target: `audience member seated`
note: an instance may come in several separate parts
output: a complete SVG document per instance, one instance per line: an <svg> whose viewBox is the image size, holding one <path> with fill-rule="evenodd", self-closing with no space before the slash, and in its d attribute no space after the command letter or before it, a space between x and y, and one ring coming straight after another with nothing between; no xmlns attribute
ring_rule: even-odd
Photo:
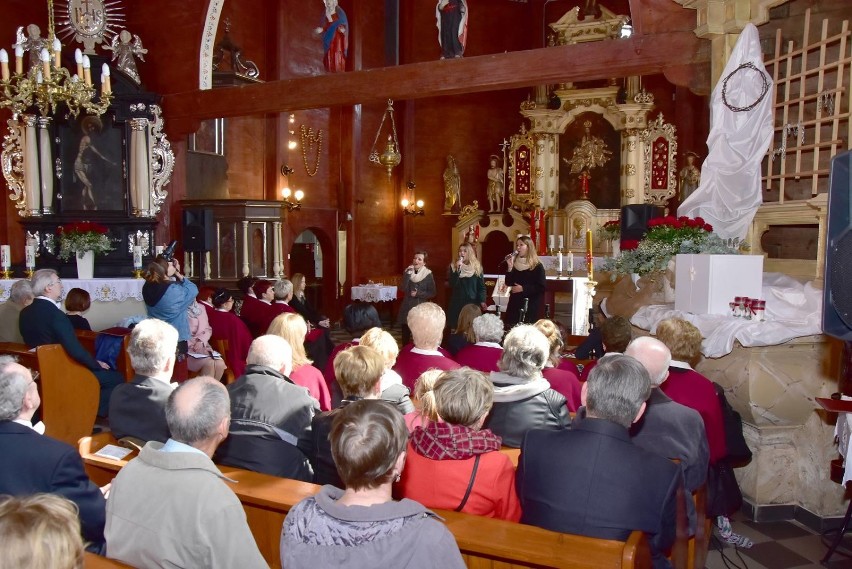
<svg viewBox="0 0 852 569"><path fill-rule="evenodd" d="M109 365L94 358L80 343L76 336L71 322L58 305L62 292L62 283L54 269L40 269L35 272L31 282L35 300L20 312L20 332L26 344L32 348L47 344L61 344L70 357L90 370L96 377L100 385L100 397L97 415L103 416L107 415L110 396L114 387L124 382L124 378L120 372L109 370Z"/></svg>
<svg viewBox="0 0 852 569"><path fill-rule="evenodd" d="M343 327L353 339L338 345L332 352L323 373L332 396L332 406L337 407L343 397L342 391L336 382L336 374L333 361L340 352L354 345L359 345L360 337L368 330L375 327L381 328L381 322L376 308L371 304L358 301L345 306L343 314Z"/></svg>
<svg viewBox="0 0 852 569"><path fill-rule="evenodd" d="M697 411L702 417L708 442L710 456L709 461L711 465L724 458L727 454L724 426L721 407L718 397L711 381L693 369L693 365L697 364L701 357L701 334L697 327L685 320L676 318L661 321L657 326L656 336L671 351L670 375L661 388L665 394L673 400Z"/></svg>
<svg viewBox="0 0 852 569"><path fill-rule="evenodd" d="M116 438L132 437L143 442L154 441L165 443L169 436L165 414L166 402L177 384L170 383L174 365L178 337L176 328L160 320L149 318L136 325L131 333L128 352L135 375L132 381L116 387L110 399L109 418L110 429Z"/></svg>
<svg viewBox="0 0 852 569"><path fill-rule="evenodd" d="M288 376L292 382L307 389L312 397L318 401L320 410L327 411L331 409L331 397L323 375L313 364L312 360L307 357L305 350L304 343L307 332L307 324L303 317L296 313L284 313L277 316L269 326L268 333L282 337L288 342L292 349L293 370Z"/></svg>
<svg viewBox="0 0 852 569"><path fill-rule="evenodd" d="M433 368L422 373L415 383L413 402L415 410L405 415L406 425L411 433L417 427L428 425L430 421L435 421L439 420L436 408L433 389L436 381L444 371Z"/></svg>
<svg viewBox="0 0 852 569"><path fill-rule="evenodd" d="M476 340L475 344L465 346L455 354L454 360L460 365L469 367L488 374L493 371L499 371L497 364L503 350L500 344L504 334L503 321L495 314L484 314L473 319L472 326Z"/></svg>
<svg viewBox="0 0 852 569"><path fill-rule="evenodd" d="M251 333L246 325L233 311L234 299L230 292L223 288L218 288L212 298L214 309L208 316L212 331L211 340L223 340L228 342L227 349L225 356L228 365L236 378L244 373L246 359L252 339Z"/></svg>
<svg viewBox="0 0 852 569"><path fill-rule="evenodd" d="M91 331L91 325L83 315L91 307L91 300L90 295L86 290L79 288L72 288L67 294L64 302L66 314L71 322L74 330L82 330Z"/></svg>
<svg viewBox="0 0 852 569"><path fill-rule="evenodd" d="M520 447L525 433L531 429L561 430L571 424L565 397L553 390L541 374L550 353L550 346L543 334L532 325L516 325L504 338L504 350L498 365L501 371L490 373L490 379L494 386L494 405L485 425L503 439L503 445L515 448Z"/></svg>
<svg viewBox="0 0 852 569"><path fill-rule="evenodd" d="M79 514L82 536L89 544L90 551L101 552L104 541L105 500L101 490L89 480L77 450L67 444L43 435L44 425L40 423L34 426L31 421L40 404L38 389L29 370L14 361L11 356L0 356L0 456L4 457L0 463L0 494L23 496L45 492L59 495L75 503ZM3 537L3 557L8 553L8 534L0 532Z"/></svg>
<svg viewBox="0 0 852 569"><path fill-rule="evenodd" d="M253 289L254 284L259 280L257 277L249 276L245 276L238 280L236 283L237 288L242 292L242 300L236 300L234 309L235 313L242 318L244 313L243 311L247 305L251 305L253 301L257 299Z"/></svg>
<svg viewBox="0 0 852 569"><path fill-rule="evenodd" d="M293 295L288 304L306 319L309 325L308 342L306 349L318 368L323 371L328 363L330 355L334 349L334 344L331 339L330 330L330 321L327 316L319 314L305 296L306 284L305 276L301 273L295 273L290 280L293 286Z"/></svg>
<svg viewBox="0 0 852 569"><path fill-rule="evenodd" d="M220 381L227 367L221 356L213 357L213 349L208 342L212 336L212 328L209 322L207 310L197 301L190 304L187 310L190 332L190 338L188 342L188 353L187 366L190 371L200 375L211 376Z"/></svg>
<svg viewBox="0 0 852 569"><path fill-rule="evenodd" d="M290 344L280 336L266 335L255 339L249 352L246 373L228 387L231 403L230 437L220 445L215 462L277 476L306 481L313 480L313 473L306 454L311 448L311 423L314 415L320 412L318 402L310 396L306 389L293 383L288 377L292 370L292 350Z"/></svg>
<svg viewBox="0 0 852 569"><path fill-rule="evenodd" d="M80 532L80 526L75 505L66 499L52 494L36 494L31 496L22 497L0 496L0 533L3 537L3 551L0 568L5 569L29 568L40 569L84 569L84 547Z"/></svg>
<svg viewBox="0 0 852 569"><path fill-rule="evenodd" d="M562 335L553 321L545 319L540 319L533 325L547 338L550 348L549 357L542 372L543 377L550 383L551 388L565 397L569 411L576 412L580 405L581 382L573 371L557 368L560 362L563 345Z"/></svg>
<svg viewBox="0 0 852 569"><path fill-rule="evenodd" d="M401 495L423 503L426 507L451 510L514 521L520 521L521 512L514 484L514 467L508 456L500 452L501 438L482 426L493 402L493 388L484 373L466 367L441 373L433 388L438 419L413 430L408 447L406 467L398 488Z"/></svg>
<svg viewBox="0 0 852 569"><path fill-rule="evenodd" d="M0 342L24 343L19 327L19 319L21 311L32 303L34 299L32 288L31 281L23 279L15 282L11 287L9 298L7 302L0 304Z"/></svg>
<svg viewBox="0 0 852 569"><path fill-rule="evenodd" d="M273 312L272 303L274 300L274 291L272 282L264 279L259 279L251 286L254 296L245 296L241 309L240 316L248 327L252 334L253 338L266 334L268 326L277 314L277 312Z"/></svg>
<svg viewBox="0 0 852 569"><path fill-rule="evenodd" d="M364 400L351 403L340 410L334 420L330 435L332 451L346 489L324 486L319 493L296 504L285 518L281 539L281 566L290 569L313 569L319 567L402 567L414 569L463 569L465 565L453 536L436 515L417 502L406 499L397 502L392 499L392 486L403 470L408 433L402 416L388 402Z"/></svg>
<svg viewBox="0 0 852 569"><path fill-rule="evenodd" d="M363 399L378 399L380 395L380 381L384 368L384 359L377 351L369 347L357 345L338 353L333 362L338 375L337 380L344 396L338 407L330 411L315 416L312 422L312 444L308 455L314 470L314 482L318 484L330 484L341 488L343 483L336 468L329 439L332 422L342 409L353 402Z"/></svg>
<svg viewBox="0 0 852 569"><path fill-rule="evenodd" d="M399 347L391 334L379 328L372 328L360 337L360 345L375 349L384 358L384 370L380 380L380 398L394 404L405 416L415 410L410 398L410 391L402 383L402 379L397 372L392 369L396 362L399 352Z"/></svg>
<svg viewBox="0 0 852 569"><path fill-rule="evenodd" d="M456 369L460 367L455 361L444 355L438 350L442 337L446 319L443 309L435 303L429 302L424 302L412 308L409 312L407 319L408 325L412 332L414 347L407 351L402 351L398 357L394 369L402 378L403 383L410 391L414 386L416 379L425 371L432 368L444 370Z"/></svg>
<svg viewBox="0 0 852 569"><path fill-rule="evenodd" d="M452 333L447 336L444 346L451 356L455 356L461 349L476 342L475 333L472 326L473 320L483 314L480 305L474 304L468 304L463 306L460 312L456 328Z"/></svg>
<svg viewBox="0 0 852 569"><path fill-rule="evenodd" d="M212 302L213 295L215 294L215 288L208 286L201 286L195 300L206 310L208 316L208 320L211 313L215 308Z"/></svg>
<svg viewBox="0 0 852 569"><path fill-rule="evenodd" d="M683 484L680 467L670 460L643 449L631 442L628 430L642 415L650 390L649 375L640 363L628 356L613 354L599 361L582 390L587 416L563 431L530 430L524 438L517 470L517 489L523 513L521 522L555 531L599 538L625 541L633 529L648 533L654 568L671 568L665 556L675 539L677 489Z"/></svg>
<svg viewBox="0 0 852 569"><path fill-rule="evenodd" d="M651 380L651 392L642 418L631 426L630 433L633 443L664 458L678 459L682 471L687 492L687 505L691 531L695 529L695 506L691 494L705 483L708 470L709 450L703 422L699 412L671 400L660 388L670 374L671 353L664 343L648 335L633 340L624 353L638 360L648 372Z"/></svg>
<svg viewBox="0 0 852 569"><path fill-rule="evenodd" d="M593 326L585 340L576 349L574 353L575 357L579 359L596 359L602 357L605 353L605 349L602 343L601 334L601 329L607 318L601 309L600 304L593 307L592 312Z"/></svg>
<svg viewBox="0 0 852 569"><path fill-rule="evenodd" d="M224 481L224 477L211 459L218 445L228 436L230 400L226 388L213 378L199 376L180 385L170 396L165 410L171 437L165 444L153 441L146 444L137 457L121 469L113 481L107 507L106 539L108 556L135 567L268 568L250 531L241 502Z"/></svg>
<svg viewBox="0 0 852 569"><path fill-rule="evenodd" d="M623 353L633 338L632 333L632 326L629 320L621 316L614 316L605 320L601 327L600 336L604 352L601 357L607 353ZM585 365L580 376L580 381L586 381L589 374L596 364L598 360L592 360Z"/></svg>

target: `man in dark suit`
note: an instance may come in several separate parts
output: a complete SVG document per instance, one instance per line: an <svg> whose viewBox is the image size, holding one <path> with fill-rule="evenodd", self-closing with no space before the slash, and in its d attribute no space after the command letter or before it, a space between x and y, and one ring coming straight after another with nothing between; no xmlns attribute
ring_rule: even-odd
<svg viewBox="0 0 852 569"><path fill-rule="evenodd" d="M695 507L691 494L706 482L709 457L709 448L702 418L698 412L674 401L659 388L668 378L672 352L661 341L647 335L636 339L625 349L625 354L638 360L647 370L651 379L651 394L648 399L646 409L641 419L632 426L630 432L631 438L635 444L664 458L679 459L687 492L687 509L691 531L695 530Z"/></svg>
<svg viewBox="0 0 852 569"><path fill-rule="evenodd" d="M145 442L154 441L165 443L170 435L165 415L166 403L176 384L170 383L175 362L178 337L178 331L169 324L157 319L149 318L136 325L131 334L128 350L132 366L136 374L133 381L116 386L111 396L109 408L109 420L110 428L116 438L133 437Z"/></svg>
<svg viewBox="0 0 852 569"><path fill-rule="evenodd" d="M40 403L37 387L29 370L14 361L11 356L0 356L0 455L3 459L0 463L0 494L19 496L41 493L54 493L73 501L79 510L83 538L90 543L89 550L102 552L104 540L105 500L101 490L88 479L81 459L76 449L64 443L43 435L43 424L33 426L31 420Z"/></svg>
<svg viewBox="0 0 852 569"><path fill-rule="evenodd" d="M96 360L80 343L76 336L71 322L58 304L62 294L61 280L53 269L41 269L36 271L31 281L35 300L21 311L19 328L25 343L31 347L49 344L61 344L70 357L90 370L96 377L100 385L100 400L97 415L106 416L110 396L113 388L124 381L122 374L116 371L111 371L106 363Z"/></svg>
<svg viewBox="0 0 852 569"><path fill-rule="evenodd" d="M642 415L650 389L648 372L633 358L618 354L601 359L583 386L582 401L586 408L587 417L575 422L569 431L531 430L525 435L518 464L516 484L523 511L522 522L555 531L606 539L625 540L634 529L648 533L655 568L671 567L665 556L675 539L677 489L682 485L682 475L679 467L671 461L640 448L631 442L628 430Z"/></svg>

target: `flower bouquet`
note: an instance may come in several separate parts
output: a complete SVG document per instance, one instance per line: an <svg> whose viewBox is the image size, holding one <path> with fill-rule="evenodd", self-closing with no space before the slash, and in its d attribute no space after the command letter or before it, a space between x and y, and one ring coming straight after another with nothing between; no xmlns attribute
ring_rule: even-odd
<svg viewBox="0 0 852 569"><path fill-rule="evenodd" d="M598 233L600 240L612 241L619 240L621 232L620 231L621 224L620 220L612 220L607 222L599 228Z"/></svg>
<svg viewBox="0 0 852 569"><path fill-rule="evenodd" d="M636 274L642 276L659 271L665 271L670 260L678 253L693 254L738 254L742 245L738 239L724 240L712 232L714 228L700 217L695 218L666 216L648 221L648 230L640 241L622 242L622 252L619 257L608 259L604 264L603 269L611 272L614 279L617 275Z"/></svg>
<svg viewBox="0 0 852 569"><path fill-rule="evenodd" d="M81 255L88 251L98 254L106 253L114 249L108 236L108 227L92 222L85 221L59 226L57 230L60 246L58 258L66 261L74 255Z"/></svg>

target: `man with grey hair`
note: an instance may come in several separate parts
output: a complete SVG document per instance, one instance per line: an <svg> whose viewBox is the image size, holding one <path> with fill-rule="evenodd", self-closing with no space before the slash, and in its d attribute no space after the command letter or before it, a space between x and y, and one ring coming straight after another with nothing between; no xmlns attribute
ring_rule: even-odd
<svg viewBox="0 0 852 569"><path fill-rule="evenodd" d="M709 451L703 420L697 411L673 401L660 388L668 377L671 353L667 346L657 339L649 336L643 336L631 341L624 354L634 357L645 367L651 378L651 390L644 415L630 428L631 440L637 445L664 458L679 459L687 492L687 511L691 528L694 532L695 518L695 507L691 494L705 483L708 471Z"/></svg>
<svg viewBox="0 0 852 569"><path fill-rule="evenodd" d="M166 407L166 417L171 436L165 444L153 441L147 443L137 458L129 462L115 477L108 502L106 523L107 555L135 567L149 567L268 568L249 529L240 501L224 481L228 480L210 459L218 446L227 436L230 418L228 393L220 383L209 377L197 377L182 384L170 394Z"/></svg>
<svg viewBox="0 0 852 569"><path fill-rule="evenodd" d="M21 311L19 327L25 343L32 348L47 344L61 344L71 358L90 370L96 377L100 385L100 396L98 410L98 415L107 416L110 395L114 387L125 381L121 373L109 369L109 365L94 358L80 343L76 336L73 326L65 313L60 308L59 301L62 297L62 282L54 269L40 269L34 273L31 283L35 300Z"/></svg>
<svg viewBox="0 0 852 569"><path fill-rule="evenodd" d="M562 430L569 426L571 422L564 396L552 389L549 382L541 374L550 354L549 340L534 325L520 324L511 329L504 339L503 352L498 362L499 372L491 372L489 377L494 386L494 406L484 426L503 438L503 445L515 448L520 447L526 432L532 429Z"/></svg>
<svg viewBox="0 0 852 569"><path fill-rule="evenodd" d="M4 342L23 343L24 341L19 329L19 319L22 309L29 305L34 301L34 297L31 284L29 280L22 279L14 283L11 288L9 298L7 302L0 304L0 342Z"/></svg>
<svg viewBox="0 0 852 569"><path fill-rule="evenodd" d="M114 390L110 399L109 416L110 429L116 438L132 437L144 443L150 441L165 442L170 437L165 415L166 403L176 384L170 383L176 358L178 331L168 323L154 318L149 318L138 323L132 331L128 348L131 364L136 374L131 382L118 385Z"/></svg>
<svg viewBox="0 0 852 569"><path fill-rule="evenodd" d="M574 422L570 430L556 431L530 430L524 438L516 476L517 488L523 511L521 522L560 532L624 541L634 529L649 535L654 568L671 568L666 556L675 538L677 492L684 482L680 468L673 462L631 443L628 428L642 416L650 390L650 378L644 367L632 357L618 354L600 359L582 390L582 402L586 406L587 416Z"/></svg>
<svg viewBox="0 0 852 569"><path fill-rule="evenodd" d="M459 365L469 367L487 373L500 371L497 364L504 350L500 344L502 340L504 332L502 320L495 314L483 314L473 319L472 326L476 340L475 344L465 346L456 354L455 359Z"/></svg>
<svg viewBox="0 0 852 569"><path fill-rule="evenodd" d="M244 375L228 387L231 399L231 437L219 448L216 457L218 463L247 469L272 475L312 482L313 472L306 453L312 448L311 423L314 415L320 413L319 402L312 398L306 388L296 385L288 377L292 371L292 349L286 340L276 335L264 335L254 340L250 346Z"/></svg>
<svg viewBox="0 0 852 569"><path fill-rule="evenodd" d="M43 434L44 424L32 425L32 418L40 404L38 390L30 371L16 362L12 356L0 356L0 456L4 457L0 465L0 494L20 496L42 493L56 494L75 502L79 513L83 538L90 543L89 550L97 552L102 551L104 541L105 501L101 490L89 480L77 449Z"/></svg>

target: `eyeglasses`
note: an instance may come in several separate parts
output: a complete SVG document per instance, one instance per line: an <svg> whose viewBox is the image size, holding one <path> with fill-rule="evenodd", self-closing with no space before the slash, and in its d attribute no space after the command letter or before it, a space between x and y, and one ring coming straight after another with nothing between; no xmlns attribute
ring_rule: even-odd
<svg viewBox="0 0 852 569"><path fill-rule="evenodd" d="M27 388L31 383L35 383L39 380L40 376L40 372L37 370L33 370L28 368L31 374L32 380L31 382L27 383Z"/></svg>

